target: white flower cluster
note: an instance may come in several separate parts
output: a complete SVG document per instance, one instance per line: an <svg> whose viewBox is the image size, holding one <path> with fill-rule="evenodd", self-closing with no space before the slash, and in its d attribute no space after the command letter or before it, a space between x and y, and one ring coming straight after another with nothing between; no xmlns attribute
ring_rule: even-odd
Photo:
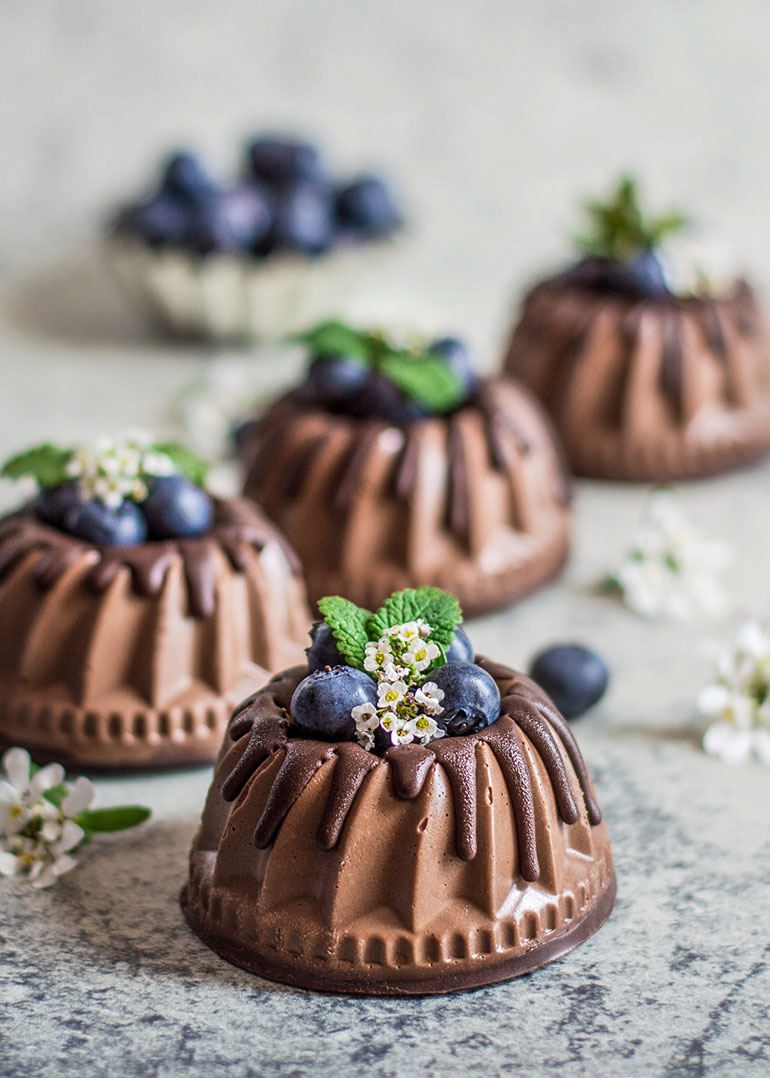
<svg viewBox="0 0 770 1078"><path fill-rule="evenodd" d="M81 777L74 784L58 807L45 798L45 793L60 785L65 777L60 764L50 764L32 774L30 755L25 750L17 747L8 750L2 758L4 778L0 778L0 875L26 877L36 889L49 887L62 875L74 868L77 863L72 853L84 839L86 833L73 819L89 806L94 796L94 788L90 781Z"/></svg>
<svg viewBox="0 0 770 1078"><path fill-rule="evenodd" d="M380 728L387 733L392 744L407 744L416 740L423 745L446 735L437 724L434 718L442 713L443 691L433 682L420 683L421 677L441 654L439 647L430 640L431 628L422 618L388 628L379 641L367 643L363 668L378 682L378 705L369 703L353 708L351 713L356 725L357 741L367 750L374 748L375 732Z"/></svg>
<svg viewBox="0 0 770 1078"><path fill-rule="evenodd" d="M699 712L714 721L705 732L703 743L705 751L729 763L742 763L753 755L763 763L770 765L770 625L749 621L739 629L733 645L718 658L716 679L699 693L697 704Z"/></svg>
<svg viewBox="0 0 770 1078"><path fill-rule="evenodd" d="M666 490L657 490L650 495L632 548L624 562L611 578L622 593L625 604L635 613L648 618L671 618L686 619L699 612L717 613L725 601L719 578L729 559L729 552L725 545L704 537L685 516L674 494Z"/></svg>
<svg viewBox="0 0 770 1078"><path fill-rule="evenodd" d="M126 498L130 498L136 501L143 501L148 492L145 476L163 476L175 474L177 470L169 456L152 448L152 437L144 431L131 431L122 439L100 438L93 445L76 450L67 466L67 473L70 478L77 479L83 500L99 499L108 508L118 508Z"/></svg>
<svg viewBox="0 0 770 1078"><path fill-rule="evenodd" d="M678 296L710 296L724 294L734 283L738 274L734 259L728 249L709 236L678 233L664 240L657 253L662 266L667 285Z"/></svg>

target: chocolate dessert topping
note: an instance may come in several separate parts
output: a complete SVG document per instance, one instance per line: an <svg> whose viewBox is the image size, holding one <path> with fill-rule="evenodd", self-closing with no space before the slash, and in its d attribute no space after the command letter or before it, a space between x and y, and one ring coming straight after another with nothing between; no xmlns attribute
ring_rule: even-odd
<svg viewBox="0 0 770 1078"><path fill-rule="evenodd" d="M525 741L542 762L553 789L560 818L567 824L575 824L582 813L570 785L565 756L577 776L588 820L595 826L601 821L601 813L594 798L583 759L569 727L533 682L508 668L482 659L478 664L498 682L503 700L500 719L475 734L433 742L429 745L393 746L380 759L353 742L332 743L292 738L288 706L296 686L308 672L300 666L275 677L268 686L245 701L235 713L230 726L230 739L239 746L243 742L243 751L221 788L225 801L234 801L266 761L279 752L284 755L253 837L259 849L269 847L287 814L320 767L334 760L334 776L317 835L319 845L328 851L338 844L347 816L369 772L380 766L389 767L395 796L410 801L419 795L437 763L441 765L449 781L455 813L457 854L468 862L476 857L477 745L486 745L494 756L504 776L511 800L522 874L528 882L540 877L536 840L533 778Z"/></svg>
<svg viewBox="0 0 770 1078"><path fill-rule="evenodd" d="M300 568L296 556L276 530L269 525L249 502L243 499L215 501L216 516L214 526L210 533L199 538L153 541L131 546L100 546L90 545L39 521L32 504L0 521L0 580L10 574L19 562L33 551L41 553L35 569L35 580L44 591L53 587L70 566L86 553L92 557L93 565L86 578L86 584L96 592L105 592L122 567L129 569L134 590L141 596L156 596L161 590L169 569L177 558L181 558L190 612L196 619L211 616L215 608L215 551L222 551L235 571L244 572L250 550L260 553L269 542L279 543L294 573L299 576Z"/></svg>

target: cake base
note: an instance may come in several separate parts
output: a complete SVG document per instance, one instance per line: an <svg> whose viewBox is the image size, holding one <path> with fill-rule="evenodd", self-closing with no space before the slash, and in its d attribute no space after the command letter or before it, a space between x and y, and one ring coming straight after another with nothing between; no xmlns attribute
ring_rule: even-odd
<svg viewBox="0 0 770 1078"><path fill-rule="evenodd" d="M281 961L277 955L259 953L238 945L212 931L189 902L189 884L182 889L180 903L188 925L205 944L227 961L265 979L299 988L328 993L381 997L415 997L464 991L512 979L531 972L569 953L599 930L611 915L616 899L616 880L613 872L605 888L579 920L559 931L547 935L514 955L507 949L469 959L449 959L441 963L441 972L414 977L414 967L403 967L413 975L399 980L397 968L376 964L369 964L367 974L352 975L343 963L298 955L295 966ZM380 972L386 969L388 980Z"/></svg>

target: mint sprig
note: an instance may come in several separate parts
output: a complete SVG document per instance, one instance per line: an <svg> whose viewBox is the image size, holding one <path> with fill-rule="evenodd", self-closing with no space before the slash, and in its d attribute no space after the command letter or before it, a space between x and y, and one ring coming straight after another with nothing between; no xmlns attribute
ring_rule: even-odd
<svg viewBox="0 0 770 1078"><path fill-rule="evenodd" d="M584 208L588 221L587 231L575 240L577 247L585 254L623 261L648 248L657 248L665 238L681 231L689 223L687 218L676 210L655 217L646 215L641 206L637 181L632 177L626 176L621 178L613 192L606 201L596 200L586 203Z"/></svg>
<svg viewBox="0 0 770 1078"><path fill-rule="evenodd" d="M331 629L339 649L351 665L362 670L366 645L369 641L368 624L372 616L370 612L339 596L330 596L321 599L318 604L320 610Z"/></svg>
<svg viewBox="0 0 770 1078"><path fill-rule="evenodd" d="M421 347L397 347L382 333L369 330L359 330L340 320L327 320L289 339L305 344L314 356L334 356L341 355L359 362L386 377L408 397L435 413L447 412L459 405L466 396L466 388L460 379L442 359Z"/></svg>
<svg viewBox="0 0 770 1078"><path fill-rule="evenodd" d="M453 639L456 628L463 620L460 604L456 597L436 587L425 586L415 589L405 589L390 596L374 614L339 596L324 597L319 602L319 608L330 628L340 650L350 665L363 670L367 642L379 640L390 628L421 619L431 626L430 638L441 649L442 663L446 661L445 654Z"/></svg>
<svg viewBox="0 0 770 1078"><path fill-rule="evenodd" d="M0 470L0 476L13 480L31 476L42 487L56 487L67 481L67 467L74 451L50 443L46 443L31 448L13 456L5 462Z"/></svg>
<svg viewBox="0 0 770 1078"><path fill-rule="evenodd" d="M159 442L149 447L151 452L158 452L163 454L171 460L179 474L183 475L199 486L203 486L207 480L208 467L205 461L191 450L182 444L174 442Z"/></svg>

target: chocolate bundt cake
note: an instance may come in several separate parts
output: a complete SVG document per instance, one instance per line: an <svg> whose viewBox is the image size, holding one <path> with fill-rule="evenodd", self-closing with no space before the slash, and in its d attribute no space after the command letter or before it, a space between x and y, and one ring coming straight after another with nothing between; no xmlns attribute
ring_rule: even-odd
<svg viewBox="0 0 770 1078"><path fill-rule="evenodd" d="M694 260L695 273L686 276L674 263L682 248L655 238L654 225L634 236L613 233L611 245L594 239L588 256L570 269L540 283L527 295L504 360L504 370L525 384L548 411L561 437L571 466L578 475L657 482L708 475L746 463L770 451L770 336L752 290L745 281L733 278L722 282L707 274L702 261ZM608 209L623 208L622 189ZM613 228L620 229L623 219L616 214Z"/></svg>
<svg viewBox="0 0 770 1078"><path fill-rule="evenodd" d="M422 352L395 349L380 338L351 332L349 341L330 337L335 356L326 354L322 332L309 340L313 358L306 383L278 400L260 419L243 429L240 448L247 469L244 494L255 499L284 533L300 557L312 602L324 594L340 593L365 606L375 606L395 589L431 583L455 592L469 615L506 605L545 582L559 570L569 550L569 488L554 438L541 410L525 390L507 380L476 378L461 342L445 338ZM450 394L435 393L435 381L449 373ZM405 390L391 380L404 376Z"/></svg>
<svg viewBox="0 0 770 1078"><path fill-rule="evenodd" d="M176 474L170 489L148 475L147 519L165 538L144 537L138 509L129 499L113 510L97 499L83 500L77 482L45 487L36 501L0 521L0 741L28 748L38 759L53 758L72 765L110 768L200 763L214 760L232 707L258 679L300 657L309 619L298 563L282 538L250 502L240 499L214 500ZM205 528L197 534L178 516L176 534L162 528L164 512L170 505L185 514L199 494Z"/></svg>
<svg viewBox="0 0 770 1078"><path fill-rule="evenodd" d="M281 673L237 709L224 742L193 849L182 904L190 925L205 942L229 961L270 979L319 990L378 995L419 995L468 988L519 976L561 956L589 937L607 918L615 901L615 881L608 836L580 751L567 724L544 693L524 675L484 659L453 661L402 675L402 682L376 683L371 703L349 706L366 695L366 672L344 665L319 667L329 656L315 655L318 636L305 665ZM415 630L427 648L435 634L419 619ZM404 642L398 664L421 654L419 648ZM355 733L345 726L346 716L355 716ZM376 676L392 678L387 662ZM468 641L457 635L461 653Z"/></svg>

